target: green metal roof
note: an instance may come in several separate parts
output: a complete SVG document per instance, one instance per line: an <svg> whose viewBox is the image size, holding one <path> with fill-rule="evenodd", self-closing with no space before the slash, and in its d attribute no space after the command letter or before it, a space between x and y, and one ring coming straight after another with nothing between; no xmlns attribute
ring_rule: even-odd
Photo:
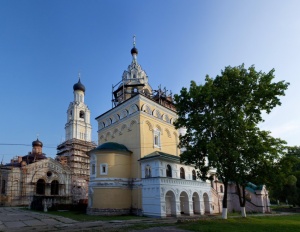
<svg viewBox="0 0 300 232"><path fill-rule="evenodd" d="M249 182L246 187L246 191L247 190L254 193L256 190L262 190L263 189L263 185L256 185L250 182Z"/></svg>
<svg viewBox="0 0 300 232"><path fill-rule="evenodd" d="M161 158L169 160L171 160L175 161L180 162L180 157L178 156L173 155L162 152L156 151L154 152L149 154L140 159L142 161L147 159L156 158Z"/></svg>
<svg viewBox="0 0 300 232"><path fill-rule="evenodd" d="M119 151L132 153L125 145L113 142L109 142L102 144L91 151Z"/></svg>

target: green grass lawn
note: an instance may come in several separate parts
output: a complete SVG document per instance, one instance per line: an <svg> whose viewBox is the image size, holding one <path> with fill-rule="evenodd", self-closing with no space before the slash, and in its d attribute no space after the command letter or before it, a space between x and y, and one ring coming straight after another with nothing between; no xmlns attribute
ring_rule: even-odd
<svg viewBox="0 0 300 232"><path fill-rule="evenodd" d="M194 231L209 232L229 231L232 232L248 232L252 231L259 232L295 232L300 231L300 214L294 214L296 215L278 216L251 216L246 218L236 217L230 218L230 216L227 220L219 219L212 219L200 220L196 222L189 222L178 225L178 228Z"/></svg>

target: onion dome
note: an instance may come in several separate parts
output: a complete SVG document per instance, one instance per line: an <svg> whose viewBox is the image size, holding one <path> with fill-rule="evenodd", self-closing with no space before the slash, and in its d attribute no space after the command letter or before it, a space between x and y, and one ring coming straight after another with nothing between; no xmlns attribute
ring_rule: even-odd
<svg viewBox="0 0 300 232"><path fill-rule="evenodd" d="M38 146L42 147L43 145L44 144L40 141L39 140L38 138L37 140L33 141L32 144L33 147Z"/></svg>
<svg viewBox="0 0 300 232"><path fill-rule="evenodd" d="M131 55L135 55L133 54L138 55L138 51L136 47L135 46L136 42L135 41L135 34L133 37L133 48L131 50Z"/></svg>
<svg viewBox="0 0 300 232"><path fill-rule="evenodd" d="M131 50L131 55L136 54L137 56L138 52L138 49L135 47L134 46Z"/></svg>
<svg viewBox="0 0 300 232"><path fill-rule="evenodd" d="M85 91L85 87L81 82L79 78L78 83L74 84L73 89L74 91L79 90L83 91L84 93Z"/></svg>

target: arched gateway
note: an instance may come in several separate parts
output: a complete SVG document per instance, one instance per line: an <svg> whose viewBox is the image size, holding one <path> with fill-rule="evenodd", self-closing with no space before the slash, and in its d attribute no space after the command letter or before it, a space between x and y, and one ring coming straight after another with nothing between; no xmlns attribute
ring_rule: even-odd
<svg viewBox="0 0 300 232"><path fill-rule="evenodd" d="M168 191L165 196L166 208L166 216L176 216L176 204L175 195L172 191Z"/></svg>

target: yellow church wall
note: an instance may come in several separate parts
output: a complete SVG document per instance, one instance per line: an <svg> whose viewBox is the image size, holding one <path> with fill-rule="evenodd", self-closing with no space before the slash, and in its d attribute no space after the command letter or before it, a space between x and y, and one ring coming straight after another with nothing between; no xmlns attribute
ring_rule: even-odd
<svg viewBox="0 0 300 232"><path fill-rule="evenodd" d="M99 141L99 145L108 142L114 142L125 145L132 153L130 156L130 174L125 175L117 170L113 171L115 177L120 175L124 178L132 178L135 180L141 178L141 169L139 159L156 151L164 152L173 155L179 155L179 149L177 148L178 140L178 133L172 123L176 116L174 112L160 106L158 107L157 103L151 102L147 99L143 100L136 98L136 101L133 101L126 106L118 108L118 111L108 113L106 116L104 115L100 124L106 125L100 129L98 135ZM134 208L141 209L142 207L142 189L134 185L130 193L130 206ZM156 128L160 130L160 140L161 146L160 148L154 147L154 135L153 130ZM123 160L119 157L115 156L113 161L111 160L105 161L104 155L101 162L111 162L115 164L117 159L120 159L120 165L128 160ZM115 121L115 115L121 116L125 109L127 109L128 115L124 118ZM133 105L137 105L139 111L130 114L130 110ZM108 175L105 177L113 177L112 174L110 165L109 163ZM107 199L104 201L110 201L101 193L93 195L101 195L102 199ZM106 202L102 204L99 203L103 209ZM97 165L100 165L99 160ZM107 120L109 125L106 124ZM109 208L113 208L111 205Z"/></svg>
<svg viewBox="0 0 300 232"><path fill-rule="evenodd" d="M114 115L118 114L119 116L125 110L121 107L117 113L113 113L105 119L103 119L104 124L109 117L113 123L108 126L101 129L98 134L99 144L102 144L108 142L116 142L124 145L133 152L131 156L131 178L141 178L139 163L138 160L143 157L155 151L159 151L174 155L179 155L180 153L178 147L178 133L171 121L167 122L163 120L166 114L170 120L175 118L176 114L173 112L163 107L157 108L158 104L151 102L152 104L147 103L147 100L138 100L128 105L131 106L136 105L141 111L128 115L124 118L115 122L114 121ZM156 127L161 132L160 137L161 148L155 147L153 142L154 136L153 131ZM157 110L161 116L161 118L157 118ZM127 109L128 113L131 109Z"/></svg>
<svg viewBox="0 0 300 232"><path fill-rule="evenodd" d="M123 178L130 178L131 164L131 159L130 154L118 154L110 152L111 153L100 153L102 154L97 156L97 168L100 169L100 164L104 164L103 163L108 165L108 170L107 174L103 175L100 174L100 170L97 170L97 177L108 178L112 177Z"/></svg>
<svg viewBox="0 0 300 232"><path fill-rule="evenodd" d="M141 142L142 151L141 158L155 151L159 151L170 154L175 155L179 155L179 150L177 146L178 144L178 133L174 126L165 122L162 122L161 120L153 118L153 117L143 114L140 119L142 123L141 122L142 127ZM161 148L156 147L154 147L154 137L153 130L154 130L157 129L161 132L160 137Z"/></svg>
<svg viewBox="0 0 300 232"><path fill-rule="evenodd" d="M93 197L93 203L92 208L107 209L107 208L116 209L126 209L131 207L131 190L129 189L115 188L98 188L100 189L95 188L94 190Z"/></svg>
<svg viewBox="0 0 300 232"><path fill-rule="evenodd" d="M138 161L140 157L140 148L141 150L140 142L140 138L139 117L137 112L136 115L132 117L128 116L128 119L122 121L111 125L108 129L104 129L100 132L98 137L102 138L100 144L108 142L114 142L125 145L130 151L132 151L130 163L131 171L131 178L140 178L140 173L139 175L140 169Z"/></svg>
<svg viewBox="0 0 300 232"><path fill-rule="evenodd" d="M136 209L138 208L142 208L142 190L140 189L133 189L132 192L132 196L131 194L132 200L132 207Z"/></svg>

